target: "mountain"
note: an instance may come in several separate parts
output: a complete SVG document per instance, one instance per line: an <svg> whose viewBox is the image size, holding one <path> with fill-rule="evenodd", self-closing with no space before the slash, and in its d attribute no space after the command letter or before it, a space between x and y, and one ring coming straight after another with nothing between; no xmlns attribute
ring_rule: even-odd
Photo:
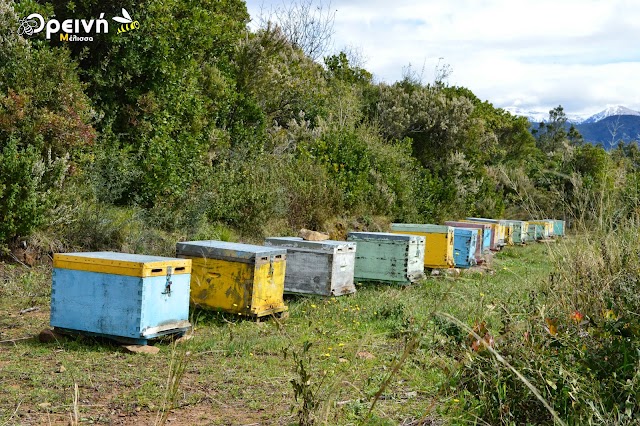
<svg viewBox="0 0 640 426"><path fill-rule="evenodd" d="M582 135L585 141L596 144L601 143L607 149L613 147L621 140L625 142L629 142L633 140L640 140L640 113L630 110L636 114L612 115L600 118L596 122L590 119L603 113L596 114L583 122L583 123L575 125L577 129Z"/></svg>
<svg viewBox="0 0 640 426"><path fill-rule="evenodd" d="M502 108L513 115L526 117L531 123L547 122L549 117L549 111L535 110L527 110L523 109L513 106L512 106ZM585 119L585 115L576 114L572 114L566 113L568 122L573 124L582 123Z"/></svg>
<svg viewBox="0 0 640 426"><path fill-rule="evenodd" d="M503 109L513 115L526 117L530 122L535 123L546 122L549 115L549 111L531 110L526 110L513 106L505 107Z"/></svg>
<svg viewBox="0 0 640 426"><path fill-rule="evenodd" d="M601 144L607 149L615 147L620 140L626 143L633 141L640 141L640 112L623 106L611 106L585 119L584 116L567 113L567 121L566 128L568 132L571 125L575 126L577 130L581 133L585 141L594 144ZM549 113L537 110L524 110L517 107L506 107L502 108L514 115L523 116L527 117L531 124L531 129L537 129L539 123L548 121Z"/></svg>
<svg viewBox="0 0 640 426"><path fill-rule="evenodd" d="M605 119L609 117L618 116L640 116L640 112L628 108L623 106L611 106L598 113L593 115L585 120L581 124L585 124L596 123Z"/></svg>

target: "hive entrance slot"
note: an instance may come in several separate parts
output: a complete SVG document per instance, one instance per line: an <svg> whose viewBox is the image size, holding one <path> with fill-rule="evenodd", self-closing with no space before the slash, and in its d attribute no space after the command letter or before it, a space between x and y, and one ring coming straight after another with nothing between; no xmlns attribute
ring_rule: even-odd
<svg viewBox="0 0 640 426"><path fill-rule="evenodd" d="M161 268L154 268L156 269L152 269L152 273L159 273L163 271L163 269Z"/></svg>
<svg viewBox="0 0 640 426"><path fill-rule="evenodd" d="M184 271L185 269L185 267L177 267L173 270L178 271Z"/></svg>

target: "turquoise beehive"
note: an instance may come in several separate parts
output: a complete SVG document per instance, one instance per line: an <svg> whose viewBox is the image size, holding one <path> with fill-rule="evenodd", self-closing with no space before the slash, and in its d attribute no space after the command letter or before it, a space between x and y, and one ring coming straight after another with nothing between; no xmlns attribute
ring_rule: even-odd
<svg viewBox="0 0 640 426"><path fill-rule="evenodd" d="M553 235L559 237L565 236L565 221L561 220L553 219L547 219L552 221L553 223Z"/></svg>

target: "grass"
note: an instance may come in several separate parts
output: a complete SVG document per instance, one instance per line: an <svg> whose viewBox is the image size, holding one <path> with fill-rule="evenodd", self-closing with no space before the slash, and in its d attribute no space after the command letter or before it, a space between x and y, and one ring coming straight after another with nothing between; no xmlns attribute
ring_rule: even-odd
<svg viewBox="0 0 640 426"><path fill-rule="evenodd" d="M158 342L159 355L128 354L110 341L84 337L66 338L47 344L25 339L0 346L0 424L67 424L77 410L78 423L110 424L116 420L129 424L152 424L172 391L173 406L165 417L170 424L294 424L297 406L290 381L297 376L293 358L284 353L302 349L305 342L310 342L308 371L314 384L323 381L315 396L320 402L315 418L321 423L334 425L365 424L397 424L426 418L452 422L457 401L445 388L458 361L447 350L443 336L456 328L432 315L437 311L450 314L469 326L485 321L489 330L500 328L503 312L516 310L529 295L544 288L552 266L548 247L541 243L520 247L509 247L493 258L493 274L464 273L460 278L431 278L410 287L359 284L357 294L338 298L288 297L289 319L256 323L225 314L202 311L193 311L194 337L187 344L189 354L177 389L167 389L169 369L176 360L176 351L170 342ZM48 327L51 271L46 267L28 268L0 264L0 341L29 337ZM414 338L414 346L395 374L389 374ZM377 401L370 417L366 416L376 395ZM20 315L21 310L33 307L40 309Z"/></svg>

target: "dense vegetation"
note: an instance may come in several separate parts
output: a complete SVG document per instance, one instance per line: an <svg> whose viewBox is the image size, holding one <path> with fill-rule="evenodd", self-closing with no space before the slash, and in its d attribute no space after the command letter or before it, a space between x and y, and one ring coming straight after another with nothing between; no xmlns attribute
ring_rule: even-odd
<svg viewBox="0 0 640 426"><path fill-rule="evenodd" d="M126 238L119 231L124 225L155 228L146 235L212 236L232 230L251 239L272 232L286 233L301 227L326 229L339 220L383 216L391 220L434 222L466 215L526 217L521 197L535 200L542 216L573 217L584 213L579 201L566 196L580 186L624 189L636 174L637 148L634 144L609 155L598 148L579 145L580 140L564 130L562 108L554 110L553 120L533 137L524 118L515 117L477 98L469 89L447 86L445 79L425 84L408 71L404 80L391 84L373 82L370 72L353 64L344 52L325 56L322 64L313 60L277 26L268 24L258 31L247 31L248 16L244 2L235 0L201 2L151 1L107 7L96 1L34 3L2 1L0 8L0 150L2 157L0 242L6 246L36 234L51 243L88 248L122 248ZM118 16L123 5L142 23L138 31L97 35L94 43L46 42L41 33L28 40L16 35L18 17L37 10L46 17ZM607 172L619 170L615 183Z"/></svg>
<svg viewBox="0 0 640 426"><path fill-rule="evenodd" d="M585 143L574 127L567 130L562 106L550 111L550 120L531 133L526 118L516 117L476 97L468 88L449 86L444 75L427 84L408 70L403 80L390 84L376 82L368 71L346 52L330 52L321 59L315 45L311 53L290 33L268 22L255 32L247 29L249 17L243 0L155 0L108 5L92 0L37 2L0 0L0 246L2 252L28 264L24 247L37 253L74 249L106 249L170 255L177 239L200 238L259 240L265 235L290 234L303 227L329 231L338 238L351 226L383 228L386 221L438 222L465 216L566 218L582 236L553 252L553 274L543 283L526 281L531 297L487 305L480 299L478 313L458 315L473 326L487 325L496 338L496 346L518 370L524 372L558 414L572 424L630 422L638 415L638 287L640 155L637 144L623 144L610 151ZM400 323L394 346L411 334L424 360L435 350L448 356L438 392L444 415L496 424L553 423L550 413L498 359L463 345L466 330L431 311L416 316L390 307L386 314ZM46 42L41 34L28 39L17 36L18 19L36 11L48 18L118 16L123 6L140 22L139 30L98 35L93 43ZM439 292L437 284L431 282L428 292Z"/></svg>

